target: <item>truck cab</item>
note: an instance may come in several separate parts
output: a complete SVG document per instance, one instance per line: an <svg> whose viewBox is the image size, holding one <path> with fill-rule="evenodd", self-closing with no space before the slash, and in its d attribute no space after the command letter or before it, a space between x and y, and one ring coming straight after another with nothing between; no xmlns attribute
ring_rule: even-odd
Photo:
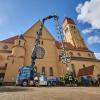
<svg viewBox="0 0 100 100"><path fill-rule="evenodd" d="M19 86L34 86L32 85L38 86L42 86L40 85L44 86L47 86L47 76L43 75L37 75L37 73L34 67L34 69L33 69L29 66L24 66L20 67L16 81L16 85Z"/></svg>
<svg viewBox="0 0 100 100"><path fill-rule="evenodd" d="M16 85L22 86L33 85L34 85L34 77L36 77L37 73L36 75L36 71L33 70L35 69L33 69L29 66L24 66L20 67L16 81Z"/></svg>

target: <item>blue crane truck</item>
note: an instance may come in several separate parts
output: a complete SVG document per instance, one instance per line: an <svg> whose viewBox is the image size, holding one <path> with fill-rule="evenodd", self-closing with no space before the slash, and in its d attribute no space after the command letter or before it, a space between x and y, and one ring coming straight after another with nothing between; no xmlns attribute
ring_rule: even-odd
<svg viewBox="0 0 100 100"><path fill-rule="evenodd" d="M37 86L42 85L52 85L50 84L54 85L52 84L57 83L58 79L57 78L53 79L55 78L51 79L50 80L47 76L43 75L38 75L38 74L35 68L35 62L37 58L38 60L38 54L37 50L38 52L39 42L42 35L42 31L44 26L44 23L46 20L54 18L54 20L58 21L58 16L54 15L52 16L47 16L47 17L42 19L42 23L39 30L38 29L37 34L34 47L32 51L32 57L31 55L32 61L32 62L30 66L21 66L19 69L18 75L16 81L16 85L23 86L29 86L33 85ZM43 58L44 54L44 52L42 55Z"/></svg>

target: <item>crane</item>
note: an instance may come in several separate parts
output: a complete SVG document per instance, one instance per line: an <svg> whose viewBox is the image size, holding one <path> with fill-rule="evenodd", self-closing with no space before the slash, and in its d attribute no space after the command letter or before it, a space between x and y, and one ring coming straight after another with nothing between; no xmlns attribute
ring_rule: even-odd
<svg viewBox="0 0 100 100"><path fill-rule="evenodd" d="M50 19L54 19L56 22L56 26L58 34L62 35L63 33L61 29L62 29L58 21L59 17L56 15L52 15L48 16L42 19L42 22L38 31L37 32L36 38L33 50L32 51L32 56L31 57L32 61L30 66L21 66L19 72L18 71L18 76L16 80L16 84L19 85L27 86L25 85L29 84L33 84L35 82L33 81L34 79L37 75L37 73L35 69L35 62L38 57L37 54L39 42L41 38L42 34L42 32L45 22L46 21ZM67 53L66 55L66 51L63 44L63 41L61 41L62 55L62 60L64 60L64 62L69 62L70 61L70 57ZM37 83L36 80L35 83ZM43 55L44 57L44 54Z"/></svg>

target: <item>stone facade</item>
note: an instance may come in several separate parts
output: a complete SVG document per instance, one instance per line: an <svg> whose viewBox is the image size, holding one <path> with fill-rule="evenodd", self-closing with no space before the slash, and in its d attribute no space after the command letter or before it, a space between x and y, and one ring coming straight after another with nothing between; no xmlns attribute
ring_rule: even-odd
<svg viewBox="0 0 100 100"><path fill-rule="evenodd" d="M3 79L4 82L15 82L19 68L20 66L27 65L27 66L31 65L31 57L32 49L33 49L36 36L36 33L40 26L41 22L42 21L39 21L36 23L29 29L24 33L22 37L17 36L6 39L7 40L0 41L0 77L1 81ZM69 65L69 71L71 72L75 71L77 77L78 72L80 68L87 67L93 65L95 68L94 72L91 76L94 78L97 78L97 75L100 75L100 60L96 59L94 53L88 49L82 38L80 33L77 28L73 20L69 18L65 18L63 24L64 40L64 44L65 48L69 49L68 53L69 52L71 56L71 62L67 64L68 67ZM44 59L38 59L36 60L36 64L37 72L41 73L44 71L47 76L52 77L50 76L54 77L56 76L63 77L66 73L66 66L67 65L61 63L60 54L60 43L56 41L48 30L44 26L42 37L40 41L40 45L39 46L45 49L45 54Z"/></svg>

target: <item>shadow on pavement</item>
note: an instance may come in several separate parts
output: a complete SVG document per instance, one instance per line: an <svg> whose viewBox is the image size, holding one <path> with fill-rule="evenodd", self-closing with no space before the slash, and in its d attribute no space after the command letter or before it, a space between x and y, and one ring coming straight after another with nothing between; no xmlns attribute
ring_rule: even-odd
<svg viewBox="0 0 100 100"><path fill-rule="evenodd" d="M29 89L25 87L21 87L11 86L1 86L0 89L0 93L3 92L17 92L28 91Z"/></svg>

